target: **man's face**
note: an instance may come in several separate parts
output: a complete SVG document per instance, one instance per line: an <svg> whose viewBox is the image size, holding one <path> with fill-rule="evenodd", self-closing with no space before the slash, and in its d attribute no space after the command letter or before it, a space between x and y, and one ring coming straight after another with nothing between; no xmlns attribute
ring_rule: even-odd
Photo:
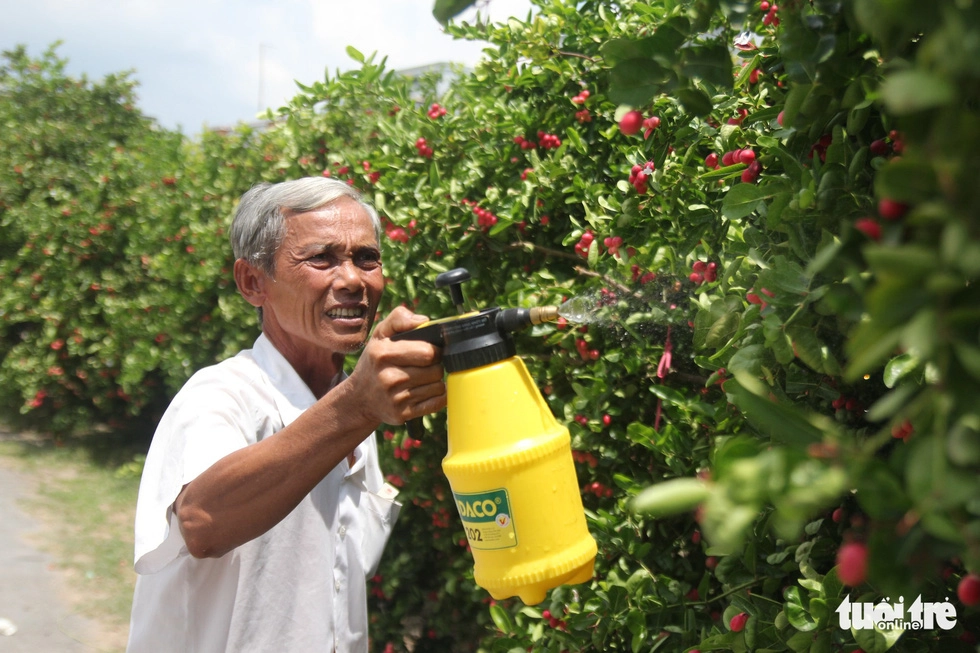
<svg viewBox="0 0 980 653"><path fill-rule="evenodd" d="M316 358L326 354L347 354L357 350L366 342L374 320L384 284L379 245L370 216L357 202L349 198L344 198L329 206L304 213L285 215L286 234L276 256L274 280L267 280L263 313L263 329L278 348L292 360L294 356Z"/></svg>

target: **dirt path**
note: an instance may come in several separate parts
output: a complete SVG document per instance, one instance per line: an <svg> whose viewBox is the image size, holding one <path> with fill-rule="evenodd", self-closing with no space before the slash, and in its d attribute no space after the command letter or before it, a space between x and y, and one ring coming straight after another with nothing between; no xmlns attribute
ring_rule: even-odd
<svg viewBox="0 0 980 653"><path fill-rule="evenodd" d="M118 628L106 626L80 614L77 606L85 599L72 590L67 573L58 567L52 557L40 547L47 526L24 507L37 491L37 480L27 473L17 470L11 462L0 456L0 650L4 653L101 653L121 651L125 648L125 633L120 633Z"/></svg>

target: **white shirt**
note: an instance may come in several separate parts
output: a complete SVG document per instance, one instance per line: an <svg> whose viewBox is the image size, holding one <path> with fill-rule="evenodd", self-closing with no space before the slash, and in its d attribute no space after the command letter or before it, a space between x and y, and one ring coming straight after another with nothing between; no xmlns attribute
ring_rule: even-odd
<svg viewBox="0 0 980 653"><path fill-rule="evenodd" d="M254 348L196 373L178 393L160 421L148 453L141 482L136 513L135 568L138 573L130 626L128 652L241 653L253 651L351 653L368 651L366 579L373 575L400 507L383 481L373 434L357 447L352 468L345 460L330 472L283 521L261 536L216 559L196 559L188 553L171 507L182 487L224 456L278 432L314 403L316 397L264 335L256 340Z"/></svg>

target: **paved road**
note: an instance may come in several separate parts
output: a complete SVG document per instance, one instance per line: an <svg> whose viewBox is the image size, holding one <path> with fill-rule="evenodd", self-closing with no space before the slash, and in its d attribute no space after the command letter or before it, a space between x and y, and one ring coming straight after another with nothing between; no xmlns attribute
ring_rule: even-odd
<svg viewBox="0 0 980 653"><path fill-rule="evenodd" d="M71 610L67 603L63 579L55 569L51 557L36 548L29 537L41 525L26 512L21 499L29 495L33 486L30 478L11 469L0 460L0 653L90 653L101 650L95 639L98 631L94 623ZM9 635L11 625L17 630Z"/></svg>

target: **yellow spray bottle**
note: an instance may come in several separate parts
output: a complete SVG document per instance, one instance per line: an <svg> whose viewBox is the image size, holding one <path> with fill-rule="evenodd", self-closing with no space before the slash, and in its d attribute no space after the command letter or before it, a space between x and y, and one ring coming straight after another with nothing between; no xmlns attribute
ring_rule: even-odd
<svg viewBox="0 0 980 653"><path fill-rule="evenodd" d="M426 340L443 347L443 363L447 373L448 450L442 463L474 558L474 581L498 600L517 595L527 605L543 602L548 591L560 585L582 583L592 578L597 546L588 531L572 455L568 429L556 421L516 351L511 332L558 318L558 307L491 309L430 322L395 337ZM470 277L466 269L458 268L437 276L436 286L449 286L455 305L462 307L461 283Z"/></svg>

